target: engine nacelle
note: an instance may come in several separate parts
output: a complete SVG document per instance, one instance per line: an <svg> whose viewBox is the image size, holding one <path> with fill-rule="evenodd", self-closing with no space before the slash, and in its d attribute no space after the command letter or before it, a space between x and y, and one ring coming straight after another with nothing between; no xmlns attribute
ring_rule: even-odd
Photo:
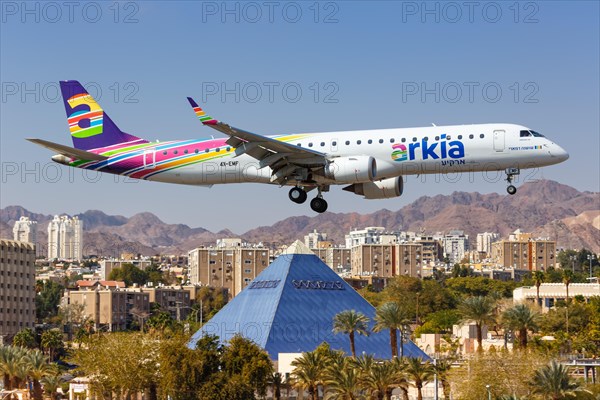
<svg viewBox="0 0 600 400"><path fill-rule="evenodd" d="M357 183L351 185L343 188L343 190L349 191L362 196L367 199L383 199L397 197L401 196L403 192L403 181L402 177L395 177L373 182Z"/></svg>
<svg viewBox="0 0 600 400"><path fill-rule="evenodd" d="M325 176L330 179L334 180L338 183L352 183L369 182L377 178L377 164L375 159L370 156L353 156L351 157L341 157L332 159L325 167Z"/></svg>

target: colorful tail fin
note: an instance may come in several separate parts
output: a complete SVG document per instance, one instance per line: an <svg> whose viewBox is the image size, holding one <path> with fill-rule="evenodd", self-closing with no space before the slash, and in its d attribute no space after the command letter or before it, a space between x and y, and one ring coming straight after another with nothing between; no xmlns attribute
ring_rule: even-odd
<svg viewBox="0 0 600 400"><path fill-rule="evenodd" d="M86 150L102 148L125 142L138 141L146 141L132 135L122 132L103 110L93 98L78 81L61 81L60 85L74 147L78 149Z"/></svg>

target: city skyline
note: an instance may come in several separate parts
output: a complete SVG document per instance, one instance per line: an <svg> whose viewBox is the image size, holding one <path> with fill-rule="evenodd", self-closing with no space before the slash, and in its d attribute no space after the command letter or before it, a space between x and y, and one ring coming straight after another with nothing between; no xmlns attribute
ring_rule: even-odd
<svg viewBox="0 0 600 400"><path fill-rule="evenodd" d="M34 15L6 12L1 35L3 83L2 116L0 128L3 176L0 206L19 204L49 213L66 212L72 214L98 208L112 214L133 215L141 206L171 222L182 222L215 230L227 227L237 231L292 216L313 214L288 203L279 188L254 185L209 188L176 187L155 183L117 181L111 176L84 175L51 163L47 153L23 140L35 134L45 139L70 144L62 108L53 91L59 79L79 79L102 92L102 105L127 131L144 133L150 140L207 137L213 133L199 125L183 97L193 94L216 116L260 133L310 132L504 121L524 124L563 144L572 156L566 164L522 173L518 184L543 177L557 180L583 190L600 191L596 151L598 147L598 91L598 53L598 44L597 3L540 3L537 10L519 9L518 13L502 3L499 21L477 9L471 20L466 9L456 21L441 5L437 16L399 4L384 4L370 8L366 2L332 3L338 7L321 9L317 19L308 5L301 5L303 18L294 24L277 12L271 24L264 9L263 19L252 22L242 7L238 18L221 10L208 10L198 3L137 3L137 9L103 10L103 18L95 22L77 12L69 22L67 11L54 23L40 5L38 23ZM330 194L333 212L371 212L384 208L397 210L422 195L448 194L454 191L504 192L502 176L409 177L403 198L371 202L337 189ZM98 53L107 54L108 60L100 65L71 63L71 48L84 48L92 36ZM203 51L183 51L163 44L194 42L191 26L210 48L211 58ZM152 28L163 18L175 18L180 24L164 33ZM76 188L84 196L50 197L39 196L49 191L67 192ZM241 220L232 210L259 210L268 201L269 212L249 213ZM244 69L221 61L233 56L247 61ZM303 94L299 101L280 90L285 86L290 90L300 87ZM45 70L33 69L39 56L45 58ZM499 87L503 96L496 101L491 92ZM360 34L352 28L358 23L368 27ZM47 45L39 43L40 34L47 38ZM82 28L87 35L69 34ZM74 44L63 45L66 34ZM155 45L159 45L160 60L156 59ZM147 39L142 43L135 40L139 34ZM245 193L243 206L239 203L240 193ZM270 101L270 88L276 89ZM20 37L17 43L8 37ZM196 211L209 208L210 213Z"/></svg>

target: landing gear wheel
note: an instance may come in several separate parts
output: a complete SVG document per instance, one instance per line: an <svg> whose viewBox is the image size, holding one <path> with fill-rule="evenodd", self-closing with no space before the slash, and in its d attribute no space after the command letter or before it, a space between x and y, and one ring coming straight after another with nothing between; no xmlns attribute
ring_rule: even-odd
<svg viewBox="0 0 600 400"><path fill-rule="evenodd" d="M512 167L514 168L506 168L505 172L507 176L506 180L509 185L507 188L507 191L509 195L514 195L517 191L517 189L512 183L514 176L519 175L520 173L520 168L516 168Z"/></svg>
<svg viewBox="0 0 600 400"><path fill-rule="evenodd" d="M513 195L517 192L517 188L513 185L510 185L507 187L507 191L509 195Z"/></svg>
<svg viewBox="0 0 600 400"><path fill-rule="evenodd" d="M306 191L301 188L297 187L295 187L289 190L289 199L294 202L298 204L301 204L305 202L307 198L307 194Z"/></svg>
<svg viewBox="0 0 600 400"><path fill-rule="evenodd" d="M326 211L328 206L327 202L321 197L315 197L315 198L311 200L310 205L312 210L318 213L322 213Z"/></svg>

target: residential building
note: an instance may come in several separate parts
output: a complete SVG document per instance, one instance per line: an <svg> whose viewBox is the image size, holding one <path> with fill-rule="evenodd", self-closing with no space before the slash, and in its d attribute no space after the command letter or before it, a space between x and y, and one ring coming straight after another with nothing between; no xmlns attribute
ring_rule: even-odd
<svg viewBox="0 0 600 400"><path fill-rule="evenodd" d="M477 252L481 253L485 253L489 257L492 252L492 244L497 241L499 237L499 233L487 232L482 233L477 233L477 241L476 248Z"/></svg>
<svg viewBox="0 0 600 400"><path fill-rule="evenodd" d="M549 268L554 268L556 265L555 255L556 251L556 242L544 239L533 239L521 240L526 237L519 236L513 238L516 240L505 240L493 243L492 248L492 258L496 260L499 265L508 268L519 269L531 271L545 271Z"/></svg>
<svg viewBox="0 0 600 400"><path fill-rule="evenodd" d="M86 315L93 320L97 330L106 328L109 331L118 331L128 329L134 321L138 324L142 324L142 319L148 316L150 312L150 308L149 293L145 293L139 288L122 289L122 288L101 289L98 286L97 289L89 290L72 290L68 291L68 302L71 304L83 304Z"/></svg>
<svg viewBox="0 0 600 400"><path fill-rule="evenodd" d="M35 321L35 245L32 243L8 240L2 239L0 243L0 342L9 343L13 336L22 329L34 327Z"/></svg>
<svg viewBox="0 0 600 400"><path fill-rule="evenodd" d="M566 301L566 285L562 283L542 283L539 288L539 297L543 312L546 312L554 306L558 300ZM591 298L600 296L600 283L573 283L569 284L569 298L581 297L587 301ZM513 289L513 303L528 303L535 304L538 292L536 286L526 286Z"/></svg>
<svg viewBox="0 0 600 400"><path fill-rule="evenodd" d="M321 247L319 243L327 240L327 234L325 233L320 233L315 229L314 231L304 236L304 243L307 247L311 249L315 249Z"/></svg>
<svg viewBox="0 0 600 400"><path fill-rule="evenodd" d="M367 227L363 229L351 231L348 235L345 236L346 248L353 248L353 247L365 244L390 244L397 243L399 240L400 232L389 232L383 227Z"/></svg>
<svg viewBox="0 0 600 400"><path fill-rule="evenodd" d="M320 247L316 248L310 248L322 261L339 274L350 272L351 268L351 250L347 248L341 247Z"/></svg>
<svg viewBox="0 0 600 400"><path fill-rule="evenodd" d="M358 276L371 275L381 277L391 277L399 275L403 275L415 277L421 277L422 260L421 256L423 249L422 244L410 243L403 243L401 244L365 244L353 247L351 250L351 259L352 275Z"/></svg>
<svg viewBox="0 0 600 400"><path fill-rule="evenodd" d="M230 296L234 297L268 266L271 260L271 251L267 248L259 246L253 246L240 243L239 245L215 247L202 247L191 250L188 254L188 277L191 284L198 284L226 288Z"/></svg>
<svg viewBox="0 0 600 400"><path fill-rule="evenodd" d="M157 304L162 311L166 311L170 313L172 318L180 321L186 319L191 310L191 291L179 286L158 286L156 287L142 287L141 290L149 295L149 302Z"/></svg>
<svg viewBox="0 0 600 400"><path fill-rule="evenodd" d="M19 220L15 222L13 229L13 237L14 241L26 242L36 244L37 236L37 221L30 220L28 217L22 216Z"/></svg>
<svg viewBox="0 0 600 400"><path fill-rule="evenodd" d="M469 248L469 244L468 235L465 235L463 231L459 230L452 230L442 237L441 240L443 251L444 257L448 258L452 264L460 262L464 257L466 252Z"/></svg>
<svg viewBox="0 0 600 400"><path fill-rule="evenodd" d="M69 218L68 216L60 216L56 215L48 225L48 259L54 259L77 260L82 260L83 234L83 221L78 219L78 217Z"/></svg>

